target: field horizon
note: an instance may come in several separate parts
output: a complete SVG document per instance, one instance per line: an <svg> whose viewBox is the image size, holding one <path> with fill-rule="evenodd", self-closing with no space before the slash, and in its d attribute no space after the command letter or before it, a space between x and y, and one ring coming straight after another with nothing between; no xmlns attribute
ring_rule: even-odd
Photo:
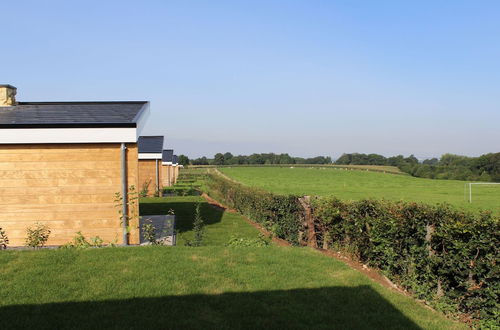
<svg viewBox="0 0 500 330"><path fill-rule="evenodd" d="M397 201L401 200L437 204L446 203L463 209L472 211L487 210L494 212L500 212L500 186L482 186L473 188L473 202L469 203L467 181L430 179L413 177L408 175L397 175L372 171L352 170L324 167L224 167L219 170L229 177L245 185L263 189L278 194L333 196L347 200L374 199L383 199Z"/></svg>

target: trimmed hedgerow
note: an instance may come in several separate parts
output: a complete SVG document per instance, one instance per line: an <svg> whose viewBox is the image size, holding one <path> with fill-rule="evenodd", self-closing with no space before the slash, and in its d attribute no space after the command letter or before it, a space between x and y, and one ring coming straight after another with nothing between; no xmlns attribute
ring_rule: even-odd
<svg viewBox="0 0 500 330"><path fill-rule="evenodd" d="M301 225L301 216L302 210L296 196L283 196L277 195L242 185L231 181L219 175L212 175L207 178L207 184L210 195L246 216L257 222L273 233L277 237L286 240L295 245L298 244L298 235Z"/></svg>
<svg viewBox="0 0 500 330"><path fill-rule="evenodd" d="M463 312L476 319L483 320L483 324L498 324L498 318L500 283L499 261L500 219L487 212L476 214L452 208L447 205L429 205L417 203L368 200L354 201L343 201L333 198L315 198L312 203L314 216L323 231L317 236L327 238L335 248L349 251L362 261L380 269L390 278L420 298L424 299L440 309Z"/></svg>
<svg viewBox="0 0 500 330"><path fill-rule="evenodd" d="M500 216L494 216L489 212L471 213L445 205L430 205L410 202L377 200L343 201L332 197L313 197L310 202L310 209L313 219L317 246L328 247L349 252L361 261L379 269L395 282L419 298L446 312L465 313L485 327L499 324L500 296ZM212 174L207 179L209 194L218 199L272 231L277 237L285 239L294 244L298 244L299 232L304 231L304 211L297 196L282 196L244 186L220 175Z"/></svg>

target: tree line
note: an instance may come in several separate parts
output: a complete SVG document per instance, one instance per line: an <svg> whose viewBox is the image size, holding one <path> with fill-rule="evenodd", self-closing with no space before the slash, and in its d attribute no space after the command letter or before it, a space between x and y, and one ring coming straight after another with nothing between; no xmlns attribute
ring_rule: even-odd
<svg viewBox="0 0 500 330"><path fill-rule="evenodd" d="M186 155L179 155L179 163L183 165L254 165L277 164L289 165L296 164L325 164L348 165L370 165L393 166L397 167L402 171L416 177L436 179L450 179L474 181L487 181L500 182L500 152L486 154L479 157L470 157L451 154L445 154L438 158L425 159L421 162L413 155L406 157L402 155L387 157L378 154L348 153L344 154L334 162L327 156L320 156L309 158L293 157L286 153L279 154L271 153L256 153L249 155L234 155L229 152L215 154L213 158L202 157L190 160Z"/></svg>
<svg viewBox="0 0 500 330"><path fill-rule="evenodd" d="M417 158L412 155L406 158L401 155L387 158L381 155L375 154L360 154L356 153L350 154L344 154L334 163L345 165L385 165L396 166L401 170L413 176L418 177L436 179L450 179L474 181L487 181L500 182L500 152L487 154L477 157L472 157L450 154L445 154L439 158L430 158L419 162Z"/></svg>
<svg viewBox="0 0 500 330"><path fill-rule="evenodd" d="M262 153L258 154L256 153L249 155L239 155L235 156L229 152L223 153L216 153L212 159L205 157L196 158L191 160L187 159L187 164L198 165L253 165L276 164L331 164L332 160L331 157L324 156L320 156L309 158L293 157L286 153L281 154L269 153ZM179 163L181 163L181 156L183 161L186 156L181 155L179 158Z"/></svg>

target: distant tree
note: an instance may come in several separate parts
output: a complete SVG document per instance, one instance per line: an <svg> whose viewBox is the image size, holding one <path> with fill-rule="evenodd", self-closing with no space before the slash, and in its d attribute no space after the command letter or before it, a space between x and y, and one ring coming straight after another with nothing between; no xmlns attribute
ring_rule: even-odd
<svg viewBox="0 0 500 330"><path fill-rule="evenodd" d="M178 158L178 162L181 166L182 165L186 166L190 164L190 161L188 157L184 155L180 154Z"/></svg>
<svg viewBox="0 0 500 330"><path fill-rule="evenodd" d="M404 164L405 162L404 156L403 155L399 155L397 156L389 157L387 160L387 165L392 166L396 166L398 167Z"/></svg>
<svg viewBox="0 0 500 330"><path fill-rule="evenodd" d="M209 165L209 163L208 159L204 156L203 157L195 159L192 160L192 164L195 165Z"/></svg>
<svg viewBox="0 0 500 330"><path fill-rule="evenodd" d="M224 156L224 161L226 165L229 165L233 157L233 155L229 152L225 152L223 156Z"/></svg>
<svg viewBox="0 0 500 330"><path fill-rule="evenodd" d="M215 153L213 164L216 165L224 165L225 163L225 159L223 154L221 153L217 153L216 155Z"/></svg>
<svg viewBox="0 0 500 330"><path fill-rule="evenodd" d="M430 158L432 159L425 159L422 163L422 164L427 165L437 165L439 163L439 159L435 158Z"/></svg>
<svg viewBox="0 0 500 330"><path fill-rule="evenodd" d="M278 158L278 163L281 164L295 164L295 162L293 158L288 154L280 154Z"/></svg>
<svg viewBox="0 0 500 330"><path fill-rule="evenodd" d="M457 155L448 153L441 156L439 163L440 165L449 166L470 166L472 162L472 158L465 156Z"/></svg>
<svg viewBox="0 0 500 330"><path fill-rule="evenodd" d="M344 153L335 161L336 164L341 165L347 165L351 164L352 158L352 156L353 155Z"/></svg>
<svg viewBox="0 0 500 330"><path fill-rule="evenodd" d="M417 158L412 154L412 155L408 156L410 157L405 158L405 162L409 164L418 164L419 162Z"/></svg>
<svg viewBox="0 0 500 330"><path fill-rule="evenodd" d="M265 162L265 161L264 157L260 154L253 154L248 157L249 164L264 164Z"/></svg>

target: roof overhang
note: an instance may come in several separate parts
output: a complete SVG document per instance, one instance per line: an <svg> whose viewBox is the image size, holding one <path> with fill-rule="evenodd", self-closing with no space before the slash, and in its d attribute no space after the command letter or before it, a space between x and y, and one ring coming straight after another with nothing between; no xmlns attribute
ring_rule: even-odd
<svg viewBox="0 0 500 330"><path fill-rule="evenodd" d="M162 162L162 165L173 165L172 162Z"/></svg>
<svg viewBox="0 0 500 330"><path fill-rule="evenodd" d="M0 128L0 144L51 144L60 143L64 144L69 143L137 143L138 138L143 130L150 113L149 106L149 102L146 102L137 115L133 123L116 125L108 125L112 127L103 127L103 125L93 124L80 124L66 127L62 126L50 127L50 125L39 126L35 125L29 127L23 126L12 128Z"/></svg>
<svg viewBox="0 0 500 330"><path fill-rule="evenodd" d="M142 160L147 160L162 159L162 153L139 153L138 156L139 159Z"/></svg>

